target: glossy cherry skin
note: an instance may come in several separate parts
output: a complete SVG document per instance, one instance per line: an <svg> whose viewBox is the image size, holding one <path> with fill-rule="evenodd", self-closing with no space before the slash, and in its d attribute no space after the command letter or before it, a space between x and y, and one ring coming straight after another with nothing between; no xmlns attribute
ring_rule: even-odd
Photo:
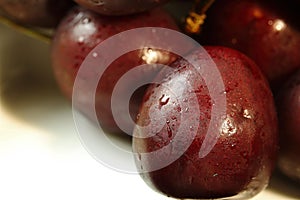
<svg viewBox="0 0 300 200"><path fill-rule="evenodd" d="M280 134L280 153L278 165L282 172L291 178L296 180L300 183L300 156L299 158L300 152L300 70L298 72L289 78L289 79L279 93L277 97L277 104L279 120Z"/></svg>
<svg viewBox="0 0 300 200"><path fill-rule="evenodd" d="M208 11L201 38L201 44L214 45L221 45L236 49L244 53L254 60L266 76L272 87L275 91L287 77L297 69L300 68L300 59L299 55L300 41L300 25L299 20L300 16L298 11L299 7L299 2L293 1L281 1L237 0L228 1L224 0L217 0Z"/></svg>
<svg viewBox="0 0 300 200"><path fill-rule="evenodd" d="M217 65L224 82L227 104L226 112L213 127L217 125L215 133L218 137L217 142L210 152L202 158L198 155L207 132L210 121L212 117L211 113L214 102L211 97L204 79L184 60L179 60L171 65L177 70L164 76L162 84L154 85L148 89L141 107L137 124L147 126L153 119L153 123L145 129L134 128L133 149L137 153L136 160L137 166L146 183L158 191L169 196L182 199L200 199L223 198L233 196L244 198L250 198L266 187L276 159L278 137L277 118L272 94L268 84L261 72L254 62L242 54L234 50L223 47L206 47L207 51ZM177 160L162 168L154 171L148 170L179 152L184 144L191 139L193 130L196 134L187 150ZM167 146L170 142L173 146L171 151L165 150L159 158L144 157L143 153L153 152ZM187 56L199 64L205 64L205 57L197 50ZM198 120L199 126L185 125L182 132L179 131L183 121L191 121ZM176 147L174 141L177 134L182 134L181 139ZM185 112L192 112L191 117L187 119L181 118ZM173 91L181 91L182 95L177 99ZM180 106L185 102L190 102L191 107ZM188 89L186 82L191 82L193 90ZM149 113L150 108L160 108L157 112L152 111ZM196 94L197 102L191 98L192 93ZM199 110L195 110L195 104L199 104ZM163 128L157 130L158 125ZM161 116L166 117L161 120ZM163 121L164 125L159 124Z"/></svg>
<svg viewBox="0 0 300 200"><path fill-rule="evenodd" d="M37 0L0 0L0 9L6 16L19 23L36 26L45 27L52 27L56 25L59 21L65 14L74 4L71 0Z"/></svg>
<svg viewBox="0 0 300 200"><path fill-rule="evenodd" d="M100 14L107 15L125 15L139 13L148 10L152 8L168 1L169 0L117 0L75 0L77 3L84 7L86 7Z"/></svg>
<svg viewBox="0 0 300 200"><path fill-rule="evenodd" d="M78 71L84 59L93 48L109 37L126 30L142 27L161 27L178 30L172 18L163 10L157 9L142 14L122 17L110 17L102 16L87 9L80 7L76 7L70 12L58 27L52 46L52 54L53 68L59 85L64 94L71 100L74 82ZM118 80L127 72L134 67L142 64L146 64L148 60L144 60L144 50L136 50L128 53L115 60L106 70L99 83L96 95L96 109L98 118L103 129L108 132L121 132L116 123L113 117L111 107L111 98L114 87ZM140 89L131 100L131 113L134 120L138 109L140 100L143 95L144 89ZM162 59L157 60L158 63L167 64L175 60L176 56L167 52L159 51L162 55ZM143 79L143 76L154 76L158 69L150 67L137 77L133 78L133 82L136 80ZM86 112L85 107L91 101L82 99L81 105L77 107L89 117L93 114ZM83 96L89 91L81 91ZM145 39L151 40L151 38L145 38ZM123 89L126 90L126 84Z"/></svg>

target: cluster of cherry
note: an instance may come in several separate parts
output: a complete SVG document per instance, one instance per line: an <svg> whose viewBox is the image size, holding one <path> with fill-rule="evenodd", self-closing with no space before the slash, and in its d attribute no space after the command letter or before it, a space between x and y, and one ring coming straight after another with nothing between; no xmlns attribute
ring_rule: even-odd
<svg viewBox="0 0 300 200"><path fill-rule="evenodd" d="M217 87L211 88L210 81L215 82L213 74L208 79L206 72L200 73L186 60L191 60L201 66L207 65L208 61L202 48L193 49L188 45L178 44L187 54L183 57L165 50L152 48L145 46L138 50L131 51L123 55L110 64L99 81L95 96L95 108L98 122L106 133L124 133L117 124L111 108L112 96L115 86L124 75L135 67L143 64L160 64L169 65L174 71L158 70L154 65L150 65L130 82L131 86L147 77L160 78L160 83L141 86L132 96L128 105L132 119L137 125L129 128L133 139L133 149L136 153L137 168L150 186L166 195L178 198L223 198L231 196L249 198L263 190L267 185L276 163L285 174L294 179L300 181L300 99L300 30L299 15L300 1L296 0L279 1L260 0L197 0L193 1L171 0L77 0L59 0L23 1L0 0L0 11L4 16L22 24L43 27L56 27L52 42L52 54L53 68L58 83L63 93L71 100L75 80L80 67L91 51L99 44L112 36L127 30L144 27L160 27L178 31L197 30L195 34L187 33L201 44L210 56L218 70L224 87L220 92ZM190 5L190 13L177 13L180 22L167 12L163 6L175 3ZM93 116L85 109L86 105L91 103L91 99L81 98L77 108L88 116ZM221 113L217 104L221 100L211 96L213 92L225 96L225 111ZM204 156L199 154L205 143L209 143L206 138L215 138L212 147ZM178 159L166 166L153 170L160 162L180 154ZM147 153L155 152L164 148L170 145L157 158L149 157ZM90 91L82 88L81 97L88 96ZM158 38L146 37L145 43ZM120 89L124 92L128 91L127 84ZM101 52L95 52L95 56L101 57ZM130 119L125 119L123 123L129 123ZM188 143L186 149L180 148ZM212 121L214 128L210 131ZM183 23L185 28L180 27Z"/></svg>

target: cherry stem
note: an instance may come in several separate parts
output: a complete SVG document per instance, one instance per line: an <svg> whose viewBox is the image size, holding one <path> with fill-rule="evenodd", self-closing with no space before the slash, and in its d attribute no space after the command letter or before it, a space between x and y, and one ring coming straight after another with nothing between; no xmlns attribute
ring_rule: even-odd
<svg viewBox="0 0 300 200"><path fill-rule="evenodd" d="M206 13L207 11L210 7L213 4L214 0L195 0L195 1L194 5L192 9L189 13L185 20L185 29L186 33L191 34L199 34L201 31L201 27L206 17Z"/></svg>
<svg viewBox="0 0 300 200"><path fill-rule="evenodd" d="M0 16L0 23L1 23L16 30L25 34L28 36L35 38L47 43L50 43L52 36L53 32L49 29L45 29L33 27L21 25L17 23L16 23L9 19L1 15Z"/></svg>

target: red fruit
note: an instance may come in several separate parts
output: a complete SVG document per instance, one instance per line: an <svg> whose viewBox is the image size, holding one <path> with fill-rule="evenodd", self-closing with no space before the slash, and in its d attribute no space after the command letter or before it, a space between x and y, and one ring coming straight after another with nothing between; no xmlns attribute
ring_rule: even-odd
<svg viewBox="0 0 300 200"><path fill-rule="evenodd" d="M19 23L36 26L47 27L51 27L55 26L64 15L65 13L73 4L71 0L58 0L60 1L54 0L0 0L0 11L4 12L7 17Z"/></svg>
<svg viewBox="0 0 300 200"><path fill-rule="evenodd" d="M137 153L136 160L137 166L146 182L155 189L169 196L177 198L190 198L194 199L207 198L222 198L236 195L245 198L250 198L266 187L273 168L277 150L277 121L272 94L267 82L254 62L242 54L234 50L223 47L206 47L207 52L211 56L217 67L224 82L225 90L221 91L216 88L207 88L207 81L217 82L216 74L208 75L214 79L205 79L185 60L179 60L172 64L175 71L166 75L161 84L152 86L148 89L136 124L147 127L142 129L137 127L134 129L133 148ZM211 93L224 94L227 102L225 112L219 119L212 116L212 109L217 107L216 101L212 98ZM207 59L199 49L186 57L203 68L209 69L214 66L207 66ZM206 156L201 156L200 150L207 133L212 138L217 137L216 144ZM180 151L184 151L177 160L166 166L162 166L157 171L151 171L170 158L176 156ZM215 128L215 132L208 133L209 124L213 118L215 123L210 126ZM149 157L144 153L153 153L154 157ZM184 146L192 141L185 152ZM190 112L190 117L185 117L186 112ZM161 154L156 154L156 150L162 150ZM184 105L188 102L190 106L185 108ZM193 89L188 88L188 81ZM170 143L171 149L165 148ZM194 127L193 122L198 123Z"/></svg>
<svg viewBox="0 0 300 200"><path fill-rule="evenodd" d="M292 73L300 67L300 61L299 52L300 46L299 17L299 4L295 1L270 1L248 0L233 0L229 1L223 0L217 0L208 11L201 38L201 44L212 45L221 45L236 49L244 53L254 60L261 69L271 83L271 87L275 89Z"/></svg>
<svg viewBox="0 0 300 200"><path fill-rule="evenodd" d="M169 0L117 0L73 0L82 6L104 15L125 15L143 12L163 3L167 2Z"/></svg>
<svg viewBox="0 0 300 200"><path fill-rule="evenodd" d="M300 181L300 156L299 158L300 152L300 71L290 78L280 92L277 99L278 114L279 118L280 136L280 146L279 167L283 173L287 175L293 179Z"/></svg>
<svg viewBox="0 0 300 200"><path fill-rule="evenodd" d="M121 17L105 17L83 8L77 7L70 12L58 27L52 46L52 56L54 72L59 85L66 96L71 99L74 81L80 66L85 58L92 49L109 37L126 30L142 27L163 27L173 29L178 29L171 17L162 10L158 9L138 15L134 15ZM143 58L145 49L141 45L141 50L133 51L122 56L111 64L106 70L99 83L96 95L96 110L102 128L110 132L121 132L116 124L111 112L111 96L115 85L120 78L129 70L139 65L149 62ZM145 89L140 89L132 99L131 106L131 114L135 116L139 106L139 102ZM166 64L172 62L176 57L167 52L156 50L162 54L162 59L159 59L155 62ZM136 77L132 84L145 76L153 76L158 69L149 67L149 69L144 71L140 76ZM82 98L79 109L89 116L93 114L85 112L85 105L89 104L91 100ZM83 97L89 91L81 91ZM151 40L151 38L145 38L145 40ZM123 90L126 91L126 85Z"/></svg>

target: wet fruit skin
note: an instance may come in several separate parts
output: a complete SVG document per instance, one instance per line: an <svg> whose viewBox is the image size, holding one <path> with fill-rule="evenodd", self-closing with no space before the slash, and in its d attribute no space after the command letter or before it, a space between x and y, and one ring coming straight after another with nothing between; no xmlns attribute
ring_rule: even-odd
<svg viewBox="0 0 300 200"><path fill-rule="evenodd" d="M203 79L197 75L193 68L182 59L172 64L176 71L167 75L163 82L164 86L156 85L149 87L144 97L137 122L141 126L148 125L151 120L155 121L149 128L142 131L138 128L134 128L133 146L134 152L137 153L136 162L141 175L150 186L162 193L177 198L190 198L194 199L201 198L217 198L233 196L239 194L243 197L248 198L260 192L267 184L276 159L278 136L277 119L272 94L266 80L255 63L245 56L238 52L224 47L205 47L216 64L224 81L227 103L226 116L222 117L221 126L217 129L219 137L216 144L208 155L203 158L199 158L199 151L205 136L211 116L213 102ZM187 128L181 133L177 133L182 121L181 117L183 112L194 112L193 117L187 121L199 120L199 127L195 138L184 154L174 162L167 166L155 171L143 171L148 170L160 160L168 159L172 154L176 154L176 150L164 152L162 157L154 159L156 163L150 159L144 158L142 153L154 152L172 142L176 134L184 134L186 139L192 135L193 127ZM198 102L193 101L191 105L199 103L200 115L194 109L181 107L179 103L191 101L191 92L195 92ZM160 116L165 116L165 124L159 132L153 132L158 124L154 124L161 121ZM201 63L202 56L196 51L189 56L194 60ZM192 82L193 91L187 89L185 84L178 85L174 82ZM161 115L149 113L150 107L159 107ZM178 90L183 91L179 100L174 98L173 92ZM144 139L136 137L144 137L150 133L155 135ZM168 100L163 105L160 101L168 96ZM181 140L179 144L183 144L187 141Z"/></svg>
<svg viewBox="0 0 300 200"><path fill-rule="evenodd" d="M76 7L67 15L58 28L52 44L52 64L57 81L61 89L66 96L71 100L75 77L83 61L90 51L104 40L120 32L131 29L141 27L162 27L177 30L177 26L171 17L167 13L160 9L156 9L139 15L125 16L121 18L117 17L108 17L102 16L87 9L80 7ZM102 76L97 89L96 98L96 103L95 107L100 124L103 129L108 132L121 132L114 120L111 109L111 96L115 85L120 78L129 70L136 66L147 63L147 60L143 60L144 53L142 49L128 53L115 60L107 69ZM140 89L131 100L130 109L133 119L138 111L139 103L143 95L144 89ZM163 61L158 58L157 62L167 64L175 60L175 56L161 50ZM157 69L149 67L149 71L145 70L143 74L133 79L133 81L143 78L143 76L153 76L157 73ZM85 112L85 107L91 101L83 99L78 108L89 117L94 113ZM81 91L83 96L88 91Z"/></svg>
<svg viewBox="0 0 300 200"><path fill-rule="evenodd" d="M208 11L207 18L203 27L201 39L198 39L202 45L221 45L236 49L242 52L254 60L264 73L271 84L272 89L276 90L286 78L300 67L300 59L299 55L300 41L300 25L299 20L300 16L298 11L299 7L299 2L289 0L283 1L235 0L231 1L221 0L217 0Z"/></svg>
<svg viewBox="0 0 300 200"><path fill-rule="evenodd" d="M116 0L75 0L78 4L82 6L104 15L125 15L139 13L148 10L152 8L168 1L169 0Z"/></svg>
<svg viewBox="0 0 300 200"><path fill-rule="evenodd" d="M300 70L298 72L289 78L289 79L279 93L276 99L277 103L279 121L280 135L280 144L279 167L283 173L287 175L291 178L296 180L300 182L300 160L299 156L300 152L300 100Z"/></svg>
<svg viewBox="0 0 300 200"><path fill-rule="evenodd" d="M60 1L54 0L0 0L0 10L9 18L19 23L36 26L47 27L54 27L69 9L75 4L70 0L58 0Z"/></svg>

